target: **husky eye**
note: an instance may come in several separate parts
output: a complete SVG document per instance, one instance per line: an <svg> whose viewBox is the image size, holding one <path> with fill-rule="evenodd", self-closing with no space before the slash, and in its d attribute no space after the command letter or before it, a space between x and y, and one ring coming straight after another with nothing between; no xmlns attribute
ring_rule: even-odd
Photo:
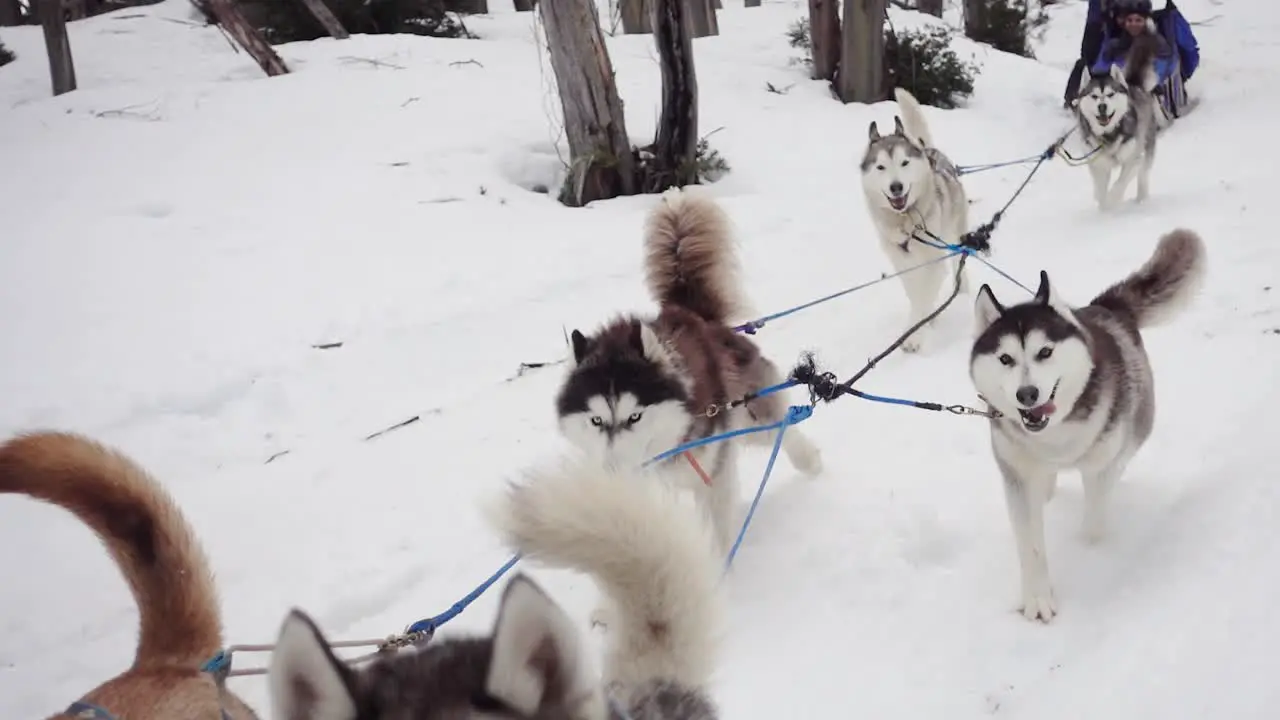
<svg viewBox="0 0 1280 720"><path fill-rule="evenodd" d="M903 167L907 167L910 161L909 159L904 159L901 163L902 168Z"/></svg>
<svg viewBox="0 0 1280 720"><path fill-rule="evenodd" d="M1007 367L1011 367L1015 364L1015 360L1009 354L1005 353L1000 355L998 359L1001 364Z"/></svg>
<svg viewBox="0 0 1280 720"><path fill-rule="evenodd" d="M882 171L886 170L886 167L882 164L880 164L876 166L876 170Z"/></svg>
<svg viewBox="0 0 1280 720"><path fill-rule="evenodd" d="M599 427L603 426L603 419L599 416L592 416L590 419L591 424L594 426Z"/></svg>
<svg viewBox="0 0 1280 720"><path fill-rule="evenodd" d="M1041 361L1049 359L1053 354L1054 348L1051 346L1045 346L1040 349L1036 355L1036 359Z"/></svg>
<svg viewBox="0 0 1280 720"><path fill-rule="evenodd" d="M629 426L639 422L642 417L643 413L641 412L637 412L630 415L627 420L627 425Z"/></svg>

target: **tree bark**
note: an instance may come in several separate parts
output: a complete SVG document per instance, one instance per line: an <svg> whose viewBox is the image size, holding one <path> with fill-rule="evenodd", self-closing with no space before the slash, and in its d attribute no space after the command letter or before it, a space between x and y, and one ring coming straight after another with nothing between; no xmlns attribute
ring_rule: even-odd
<svg viewBox="0 0 1280 720"><path fill-rule="evenodd" d="M989 23L987 15L987 0L963 0L963 17L966 38L987 40L985 30Z"/></svg>
<svg viewBox="0 0 1280 720"><path fill-rule="evenodd" d="M844 0L844 15L843 38L838 81L838 94L843 102L873 103L884 99L884 38L883 31L887 0Z"/></svg>
<svg viewBox="0 0 1280 720"><path fill-rule="evenodd" d="M685 16L688 8L687 0L655 0L654 33L658 49L662 81L662 104L651 164L645 179L645 192L657 193L674 186L680 187L698 183L696 159L698 118L697 85L691 36Z"/></svg>
<svg viewBox="0 0 1280 720"><path fill-rule="evenodd" d="M323 0L298 0L316 19L331 37L338 39L347 39L350 35Z"/></svg>
<svg viewBox="0 0 1280 720"><path fill-rule="evenodd" d="M917 0L917 9L921 12L929 14L938 17L942 17L944 7L944 0Z"/></svg>
<svg viewBox="0 0 1280 720"><path fill-rule="evenodd" d="M62 11L61 0L32 0L41 4L40 17L50 66L52 91L55 96L74 91L77 86L73 59L67 31L65 16Z"/></svg>
<svg viewBox="0 0 1280 720"><path fill-rule="evenodd" d="M636 162L625 126L622 104L615 85L613 68L605 46L595 0L539 0L539 8L564 115L565 129L570 148L570 169L559 199L566 205L578 207L596 200L635 194L637 186Z"/></svg>
<svg viewBox="0 0 1280 720"><path fill-rule="evenodd" d="M811 45L813 79L831 81L835 78L840 59L841 47L841 31L837 5L838 0L809 0L810 35Z"/></svg>
<svg viewBox="0 0 1280 720"><path fill-rule="evenodd" d="M761 0L744 0L744 6L748 8L761 6ZM716 0L718 8L719 0Z"/></svg>
<svg viewBox="0 0 1280 720"><path fill-rule="evenodd" d="M208 6L218 23L259 65L268 76L278 76L289 72L287 66L257 30L245 18L233 0L208 0Z"/></svg>
<svg viewBox="0 0 1280 720"><path fill-rule="evenodd" d="M624 34L648 34L653 32L653 13L654 9L653 0L620 0L621 20Z"/></svg>
<svg viewBox="0 0 1280 720"><path fill-rule="evenodd" d="M18 0L0 0L0 26L15 26L20 24L22 19L21 5Z"/></svg>
<svg viewBox="0 0 1280 720"><path fill-rule="evenodd" d="M536 4L536 0L513 0L514 10L518 12L529 12L533 10Z"/></svg>
<svg viewBox="0 0 1280 720"><path fill-rule="evenodd" d="M687 3L688 20L693 38L715 36L719 34L716 10L713 4L714 0L682 0Z"/></svg>

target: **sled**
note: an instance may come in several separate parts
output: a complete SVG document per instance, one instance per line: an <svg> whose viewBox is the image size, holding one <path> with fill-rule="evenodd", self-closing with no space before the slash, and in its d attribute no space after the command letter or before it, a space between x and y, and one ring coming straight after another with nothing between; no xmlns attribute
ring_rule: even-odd
<svg viewBox="0 0 1280 720"><path fill-rule="evenodd" d="M1174 50L1174 66L1168 77L1155 90L1157 99L1164 114L1161 125L1165 128L1176 119L1184 116L1196 107L1198 101L1190 99L1186 91L1186 81L1190 79L1198 67L1200 58L1198 42L1194 35L1191 25L1181 13L1172 0L1168 0L1165 8L1153 11L1152 18L1157 30ZM1109 18L1104 24L1104 48L1116 31L1114 24ZM1123 60L1112 64L1123 66Z"/></svg>

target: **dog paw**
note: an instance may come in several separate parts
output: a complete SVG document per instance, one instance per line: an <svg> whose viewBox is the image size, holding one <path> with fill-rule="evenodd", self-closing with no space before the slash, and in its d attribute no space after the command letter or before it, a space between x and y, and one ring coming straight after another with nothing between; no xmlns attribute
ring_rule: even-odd
<svg viewBox="0 0 1280 720"><path fill-rule="evenodd" d="M1136 192L1135 201L1137 203L1142 203L1147 200L1149 196L1149 192L1147 188L1142 186L1139 186Z"/></svg>
<svg viewBox="0 0 1280 720"><path fill-rule="evenodd" d="M813 475L820 473L823 467L821 452L813 442L806 436L800 434L795 428L788 430L784 442L784 446L791 464L797 469L806 474Z"/></svg>
<svg viewBox="0 0 1280 720"><path fill-rule="evenodd" d="M1019 610L1026 619L1046 623L1050 623L1057 614L1056 603L1051 587L1046 586L1039 588L1024 588L1022 601Z"/></svg>
<svg viewBox="0 0 1280 720"><path fill-rule="evenodd" d="M926 331L928 326L926 325L918 330L903 341L900 347L903 352L914 354L927 350L928 344L928 335Z"/></svg>

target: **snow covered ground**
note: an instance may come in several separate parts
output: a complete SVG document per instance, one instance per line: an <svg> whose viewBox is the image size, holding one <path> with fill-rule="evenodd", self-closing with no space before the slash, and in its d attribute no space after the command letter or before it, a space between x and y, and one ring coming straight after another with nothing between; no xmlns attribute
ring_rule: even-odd
<svg viewBox="0 0 1280 720"><path fill-rule="evenodd" d="M361 36L278 47L295 74L268 80L214 30L193 24L186 0L74 23L70 33L82 90L51 100L38 28L0 29L20 60L0 72L0 431L47 427L80 430L125 449L167 483L203 539L220 581L229 643L270 642L287 607L306 607L334 639L382 637L450 606L509 556L484 527L476 505L528 463L559 451L552 402L560 367L506 382L520 363L561 359L564 328L588 327L617 310L648 308L639 275L639 223L654 197L627 198L572 211L527 188L556 182L559 107L533 18L498 3L493 16L468 21L480 41ZM1086 171L1055 162L1041 171L994 235L995 264L1027 283L1044 267L1067 297L1081 302L1146 259L1159 234L1181 224L1201 232L1210 246L1210 282L1187 316L1147 335L1160 388L1157 430L1117 493L1115 535L1098 549L1078 543L1079 483L1066 481L1048 512L1048 548L1061 614L1049 627L1016 615L1017 564L983 421L847 399L818 409L804 427L825 449L825 474L807 481L781 461L727 583L734 620L716 693L726 718L1272 718L1280 698L1272 656L1280 637L1280 495L1270 414L1280 399L1273 377L1280 323L1274 288L1280 256L1267 206L1276 200L1269 126L1280 107L1279 4L1181 0L1188 18L1223 17L1196 29L1205 59L1193 83L1205 102L1162 138L1150 202L1103 217L1093 205ZM855 174L869 121L891 119L893 104L841 106L796 64L784 30L807 6L788 0L749 10L726 2L720 36L696 41L703 130L735 169L713 188L737 222L751 295L764 315L877 276L889 267L874 243ZM0 717L43 717L129 664L137 616L122 579L87 530L56 509L5 496L0 509ZM967 109L928 112L937 140L961 165L997 162L1037 153L1069 125L1059 100L1085 10L1082 1L1058 9L1036 62L965 44L984 68ZM888 282L770 324L757 338L781 365L809 349L844 376L904 328L906 299ZM943 316L945 344L926 356L893 355L862 384L867 391L954 404L975 401L966 373L970 297ZM640 143L653 133L660 81L650 37L609 40L631 132ZM968 177L976 222L1000 206L1027 172L1020 166ZM585 623L594 590L582 579L527 566ZM486 594L446 630L487 629L497 597ZM235 689L265 710L262 678L234 678ZM742 482L753 489L767 453L747 450ZM976 270L1006 300L1023 292L987 269ZM420 421L367 441L366 436L417 415Z"/></svg>

